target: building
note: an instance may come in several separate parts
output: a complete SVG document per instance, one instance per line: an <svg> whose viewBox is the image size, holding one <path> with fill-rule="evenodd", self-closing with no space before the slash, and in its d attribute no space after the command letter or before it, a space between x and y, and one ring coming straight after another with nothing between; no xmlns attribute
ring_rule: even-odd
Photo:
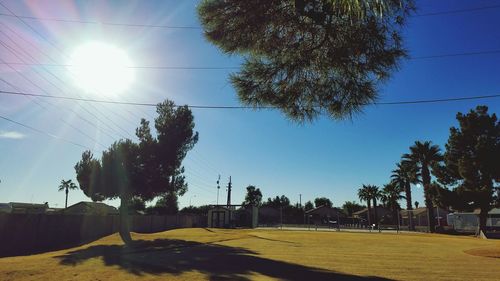
<svg viewBox="0 0 500 281"><path fill-rule="evenodd" d="M448 225L452 226L454 230L461 231L468 231L472 232L477 230L479 225L479 216L480 210L478 209L473 212L457 212L451 213L447 215L447 221ZM500 228L500 208L494 208L488 212L488 215L486 225L489 227Z"/></svg>
<svg viewBox="0 0 500 281"><path fill-rule="evenodd" d="M331 224L335 223L336 224L340 223L341 219L345 218L345 214L341 210L337 208L333 208L326 205L323 205L316 208L308 210L305 212L308 223L317 225L324 224Z"/></svg>
<svg viewBox="0 0 500 281"><path fill-rule="evenodd" d="M65 209L62 209L61 212L65 214L78 215L119 215L117 208L108 205L100 202L82 202L84 201L72 205Z"/></svg>
<svg viewBox="0 0 500 281"><path fill-rule="evenodd" d="M353 213L353 217L360 220L361 223L366 224L368 223L368 208L365 208L361 210ZM382 206L377 206L376 211L377 209L377 220L380 221L384 217L392 214L392 213L389 209L385 208ZM374 221L375 215L375 208L371 207L370 210L371 219L371 223L373 224L376 222Z"/></svg>
<svg viewBox="0 0 500 281"><path fill-rule="evenodd" d="M23 203L19 202L10 202L6 204L2 204L1 210L0 212L3 212L15 214L41 214L45 213L48 208L49 208L48 203L42 204Z"/></svg>
<svg viewBox="0 0 500 281"><path fill-rule="evenodd" d="M401 220L401 225L409 225L409 214L412 213L413 222L414 226L428 226L428 213L426 207L420 207L409 211L407 210L400 210ZM434 208L435 224L437 226L448 226L447 220L447 216L450 212L448 210L436 207Z"/></svg>

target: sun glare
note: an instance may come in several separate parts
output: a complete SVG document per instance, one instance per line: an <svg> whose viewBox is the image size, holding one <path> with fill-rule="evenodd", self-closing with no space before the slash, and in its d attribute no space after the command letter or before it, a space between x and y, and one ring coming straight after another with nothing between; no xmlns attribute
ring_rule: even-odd
<svg viewBox="0 0 500 281"><path fill-rule="evenodd" d="M71 75L74 79L77 85L87 92L102 95L115 95L127 90L134 80L134 72L132 68L132 62L124 51L117 47L99 42L92 42L80 46L76 48L71 57L69 63L71 66Z"/></svg>

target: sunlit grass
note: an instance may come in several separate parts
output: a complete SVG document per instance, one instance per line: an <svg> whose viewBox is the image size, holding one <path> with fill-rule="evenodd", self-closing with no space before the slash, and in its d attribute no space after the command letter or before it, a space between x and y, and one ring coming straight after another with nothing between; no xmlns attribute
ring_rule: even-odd
<svg viewBox="0 0 500 281"><path fill-rule="evenodd" d="M419 234L362 233L264 230L230 230L181 229L155 234L134 234L134 240L145 240L133 249L124 248L118 235L112 235L81 247L31 256L0 258L0 280L201 280L266 280L270 279L299 280L309 279L362 280L367 276L399 280L492 280L500 274L500 241L478 239L471 237Z"/></svg>

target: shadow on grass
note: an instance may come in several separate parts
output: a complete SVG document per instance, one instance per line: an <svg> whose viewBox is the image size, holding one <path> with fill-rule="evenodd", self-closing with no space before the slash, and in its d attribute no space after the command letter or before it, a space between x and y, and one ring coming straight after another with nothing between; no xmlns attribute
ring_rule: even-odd
<svg viewBox="0 0 500 281"><path fill-rule="evenodd" d="M68 266L75 266L91 258L101 257L106 266L118 266L134 275L140 275L144 273L155 274L169 274L178 275L186 272L197 271L206 275L208 280L250 280L249 274L256 273L269 277L286 280L390 280L376 277L362 277L340 273L259 257L257 253L241 248L224 246L211 243L202 243L180 240L173 240L160 239L152 241L137 241L132 248L119 245L98 245L70 252L54 258L60 259L60 264Z"/></svg>

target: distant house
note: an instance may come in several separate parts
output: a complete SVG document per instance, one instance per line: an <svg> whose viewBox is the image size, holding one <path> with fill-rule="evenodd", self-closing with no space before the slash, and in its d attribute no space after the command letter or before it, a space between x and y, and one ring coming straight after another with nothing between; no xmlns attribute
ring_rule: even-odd
<svg viewBox="0 0 500 281"><path fill-rule="evenodd" d="M61 212L65 214L84 215L115 215L119 214L117 208L108 205L100 202L82 202L84 201L72 205L65 209L62 209Z"/></svg>
<svg viewBox="0 0 500 281"><path fill-rule="evenodd" d="M353 213L353 217L359 219L360 221L364 223L368 223L368 208L365 208L361 210ZM382 207L384 206L377 206L377 218L379 222L383 217L387 216L391 214L392 213L389 209ZM370 208L370 214L372 218L371 222L374 223L375 212L375 208L371 207L373 208Z"/></svg>
<svg viewBox="0 0 500 281"><path fill-rule="evenodd" d="M22 203L20 202L8 202L10 203L6 203L11 207L9 208L4 206L4 210L8 210L11 209L9 213L16 214L42 214L46 212L46 211L49 207L47 203L43 204Z"/></svg>
<svg viewBox="0 0 500 281"><path fill-rule="evenodd" d="M447 219L448 225L452 226L454 230L463 231L474 231L478 229L479 223L479 214L480 210L478 209L473 212L456 212L448 214ZM493 227L500 227L500 208L494 208L489 211L487 219L486 226Z"/></svg>
<svg viewBox="0 0 500 281"><path fill-rule="evenodd" d="M12 209L9 203L0 203L0 213L11 213Z"/></svg>
<svg viewBox="0 0 500 281"><path fill-rule="evenodd" d="M308 210L305 213L309 223L316 224L316 225L320 224L337 223L340 219L345 217L345 214L341 210L337 208L333 208L326 205L323 205L316 208Z"/></svg>
<svg viewBox="0 0 500 281"><path fill-rule="evenodd" d="M426 207L422 207L411 210L410 212L406 210L400 210L401 220L401 225L409 225L409 214L411 212L413 218L413 222L415 226L428 226L428 222L427 209ZM447 222L447 216L450 212L447 210L440 208L434 208L435 225L439 225L444 226L448 225Z"/></svg>

